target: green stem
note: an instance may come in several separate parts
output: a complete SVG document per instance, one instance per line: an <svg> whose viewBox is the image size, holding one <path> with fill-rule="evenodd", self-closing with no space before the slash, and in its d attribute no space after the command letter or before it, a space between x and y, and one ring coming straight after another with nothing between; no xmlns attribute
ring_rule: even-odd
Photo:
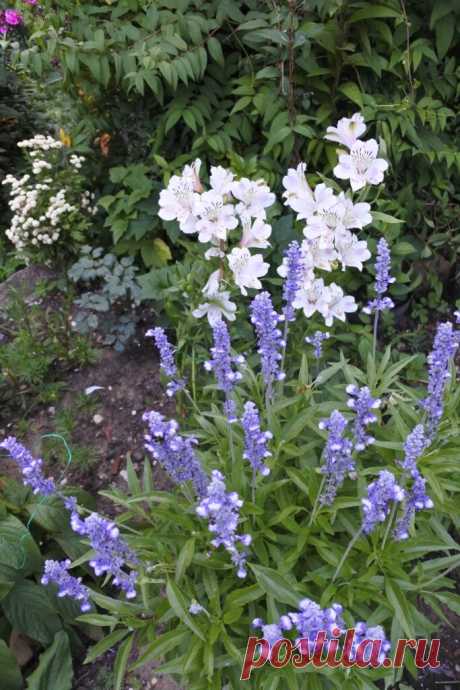
<svg viewBox="0 0 460 690"><path fill-rule="evenodd" d="M375 363L377 345L378 327L379 316L379 312L378 309L375 313L374 319L373 338L373 359Z"/></svg>
<svg viewBox="0 0 460 690"><path fill-rule="evenodd" d="M382 543L382 550L384 549L394 522L394 520L398 506L396 502L395 502L392 507L391 513L389 518L384 537Z"/></svg>
<svg viewBox="0 0 460 690"><path fill-rule="evenodd" d="M195 411L198 415L201 415L201 412L197 405L195 401L187 389L188 388L184 388L183 390L184 394L193 407Z"/></svg>
<svg viewBox="0 0 460 690"><path fill-rule="evenodd" d="M343 565L345 562L351 550L358 539L362 535L363 529L361 527L349 543L346 550L341 559L338 565L334 575L331 582L334 582L339 574Z"/></svg>
<svg viewBox="0 0 460 690"><path fill-rule="evenodd" d="M316 518L318 510L318 506L326 480L325 476L323 476L321 482L313 507L309 523L309 528L313 523L315 518Z"/></svg>

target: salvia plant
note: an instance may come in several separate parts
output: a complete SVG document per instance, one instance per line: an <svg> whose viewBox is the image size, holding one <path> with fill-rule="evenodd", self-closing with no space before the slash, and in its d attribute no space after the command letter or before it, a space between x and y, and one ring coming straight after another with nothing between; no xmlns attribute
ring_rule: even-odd
<svg viewBox="0 0 460 690"><path fill-rule="evenodd" d="M383 662L400 638L430 637L436 628L426 610L445 618L445 609L458 610L460 603L451 574L460 564L459 546L453 535L459 523L457 463L459 395L453 362L460 340L458 327L448 321L438 325L428 360L380 349L378 315L391 307L391 253L383 238L379 243L375 266L375 300L363 306L374 315L373 347L344 356L334 322L361 308L355 299L326 277L333 264L360 269L371 254L365 241L352 232L372 223L370 204L363 200L370 187L380 185L387 166L374 140L362 141L365 125L358 113L328 129L327 137L339 145L336 177L347 180L358 199L323 182L311 189L302 163L285 177L285 202L298 216L304 235L289 245L279 272L283 280L280 294L272 294L260 284L269 267L260 251L268 245L271 230L265 212L275 199L264 183L235 178L230 171L212 168L208 192L199 180L199 163L172 178L160 198L160 214L203 242L210 267L202 304L192 305L197 321L206 315L210 324L201 349L185 354L187 343L174 344L164 329L157 327L148 332L160 355L160 365L169 396L177 401L177 419L168 419L155 409L144 413L146 458L141 478L128 462L128 491L103 491L123 511L116 523L96 513L88 514L45 475L43 462L32 457L14 437L2 444L35 492L56 495L68 511L71 528L88 546L87 554L75 561L46 562L42 581L55 585L61 596L76 599L82 611L81 621L109 626L108 634L89 651L89 660L120 643L115 666L119 684L123 674L155 661L162 672L178 675L189 690L241 688L240 676L248 637L255 634L273 645L282 638L312 640L323 630L327 644L341 645L346 629L354 627L358 639L380 640L382 653L375 669L260 667L245 684L254 688L372 689L393 687L406 674L417 674L412 654L407 651L403 668L389 669ZM330 330L317 330L297 341L293 326L318 312ZM154 474L164 472L169 477L171 489L155 490ZM96 585L82 581L82 565L93 570ZM249 299L248 317L235 299L238 292ZM237 339L251 327L254 335ZM110 587L112 596L100 592L103 587Z"/></svg>

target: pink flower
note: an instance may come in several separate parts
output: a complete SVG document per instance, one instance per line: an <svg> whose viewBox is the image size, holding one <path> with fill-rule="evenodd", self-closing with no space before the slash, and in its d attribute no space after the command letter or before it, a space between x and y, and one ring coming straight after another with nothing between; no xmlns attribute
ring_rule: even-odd
<svg viewBox="0 0 460 690"><path fill-rule="evenodd" d="M38 0L22 0L25 4L34 5L36 5Z"/></svg>
<svg viewBox="0 0 460 690"><path fill-rule="evenodd" d="M7 25L16 26L22 24L22 16L18 11L10 9L6 9L4 13L4 19Z"/></svg>

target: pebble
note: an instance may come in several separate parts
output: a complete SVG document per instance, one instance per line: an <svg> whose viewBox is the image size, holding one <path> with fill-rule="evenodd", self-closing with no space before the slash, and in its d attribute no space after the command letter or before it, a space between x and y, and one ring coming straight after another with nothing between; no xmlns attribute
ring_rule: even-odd
<svg viewBox="0 0 460 690"><path fill-rule="evenodd" d="M96 425L100 425L104 420L103 416L99 414L95 414L93 417L93 421Z"/></svg>

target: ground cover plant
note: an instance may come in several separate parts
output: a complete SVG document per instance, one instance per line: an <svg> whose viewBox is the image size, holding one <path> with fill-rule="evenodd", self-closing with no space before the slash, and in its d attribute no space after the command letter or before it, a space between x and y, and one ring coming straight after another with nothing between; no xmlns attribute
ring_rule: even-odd
<svg viewBox="0 0 460 690"><path fill-rule="evenodd" d="M113 687L122 688L125 675L157 659L162 671L179 676L187 690L241 687L240 675L247 638L255 631L273 644L279 639L313 638L323 628L330 643L352 625L361 639L380 640L388 654L399 638L429 637L436 631L433 614L446 621L449 609L458 613L460 604L453 574L460 564L459 545L454 537L459 523L457 463L459 394L454 363L460 340L458 325L447 320L437 324L429 356L401 354L384 341L382 325L394 306L395 281L389 244L374 227L376 197L385 194L383 182L389 165L376 141L367 137L363 115L357 113L326 129L325 138L337 147L332 179L324 177L313 187L304 162L288 170L283 180L283 203L296 218L295 233L272 268L270 211L276 197L264 180L251 179L218 165L203 173L197 160L172 177L159 196L159 217L178 226L179 233L196 237L194 282L202 282L177 319L177 340L157 324L146 333L158 351L167 395L177 402L174 420L155 410L144 411L146 459L142 477L127 463L128 492L108 490L101 493L122 511L111 519L91 510L59 477L48 477L45 460L34 457L14 435L4 439L0 446L22 473L24 483L49 506L49 500L66 512L74 541L85 551L75 555L47 554L40 582L64 599L74 599L81 611L74 623L108 631L87 653L90 661L118 644ZM356 688L409 687L417 672L410 651L401 670L378 665L373 669L260 668L245 685L256 688ZM362 303L342 287L343 277L363 270L369 263L372 274L371 295ZM170 488L160 491L154 484L160 467L169 474ZM347 331L346 318L356 320L358 331Z"/></svg>

